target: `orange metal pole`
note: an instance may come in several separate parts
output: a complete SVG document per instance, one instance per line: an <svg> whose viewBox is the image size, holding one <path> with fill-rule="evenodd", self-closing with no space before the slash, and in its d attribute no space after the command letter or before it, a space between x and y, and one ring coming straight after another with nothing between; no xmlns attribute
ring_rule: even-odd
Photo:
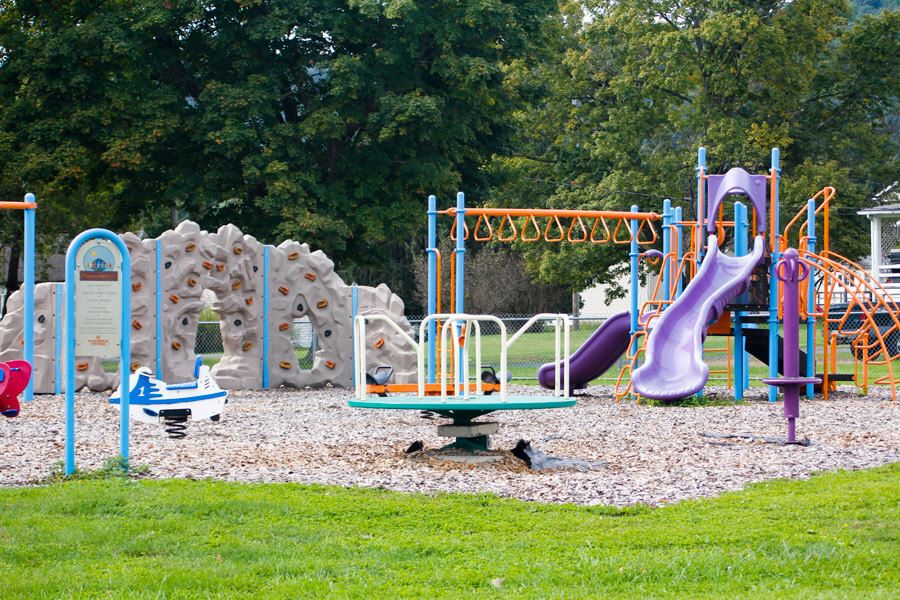
<svg viewBox="0 0 900 600"><path fill-rule="evenodd" d="M3 202L0 202L0 209L37 209L37 203L30 202L12 201L7 201Z"/></svg>

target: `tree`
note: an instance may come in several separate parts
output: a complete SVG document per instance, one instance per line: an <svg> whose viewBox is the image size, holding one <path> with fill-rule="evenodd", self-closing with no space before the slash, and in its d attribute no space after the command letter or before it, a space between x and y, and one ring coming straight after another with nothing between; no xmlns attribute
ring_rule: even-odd
<svg viewBox="0 0 900 600"><path fill-rule="evenodd" d="M526 270L523 256L501 243L485 245L470 244L466 247L464 308L467 313L527 316L542 312L568 312L571 307L571 294L562 287L543 284L533 281ZM453 245L445 239L440 245L441 257L441 312L449 312L456 291L451 285ZM415 277L418 299L422 306L427 306L428 286L428 269L426 256L420 255L413 258L413 270Z"/></svg>
<svg viewBox="0 0 900 600"><path fill-rule="evenodd" d="M694 167L697 147L708 148L709 172L722 173L735 165L756 173L767 172L771 147L781 148L784 218L789 218L820 186L840 185L833 213L833 248L854 258L867 252L864 225L854 214L871 196L900 175L896 138L892 138L891 118L897 116L900 93L900 13L885 11L877 17L863 16L849 27L850 9L845 0L715 0L617 0L570 5L560 23L567 48L560 59L534 66L518 63L510 76L532 86L541 100L533 110L521 112L518 157L498 157L493 172L503 184L497 201L515 203L531 188L537 188L536 200L555 207L625 208L635 203L645 210L660 210L664 196L684 205L686 219L694 214L696 187ZM576 286L609 279L609 265L623 259L622 253L562 246L529 254L529 262L544 281ZM590 19L582 19L578 8L589 10Z"/></svg>
<svg viewBox="0 0 900 600"><path fill-rule="evenodd" d="M405 252L404 241L423 227L426 195L486 189L481 167L492 154L507 152L510 112L521 104L516 89L506 81L503 64L528 55L541 40L543 24L557 8L552 0L467 0L446 3L406 0L244 0L227 2L187 0L84 1L4 0L0 26L0 149L6 157L0 175L16 195L28 188L60 213L51 212L62 226L73 228L79 215L99 226L144 228L153 234L168 226L170 209L212 228L229 221L267 243L291 237L327 251L339 264L356 265L363 276Z"/></svg>

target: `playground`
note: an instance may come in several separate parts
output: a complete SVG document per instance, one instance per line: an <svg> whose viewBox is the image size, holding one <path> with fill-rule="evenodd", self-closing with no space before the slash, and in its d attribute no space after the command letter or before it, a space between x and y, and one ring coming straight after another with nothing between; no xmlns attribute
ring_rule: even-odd
<svg viewBox="0 0 900 600"><path fill-rule="evenodd" d="M429 314L413 329L403 315L403 302L387 289L345 285L325 255L289 240L276 247L261 244L228 224L211 235L189 221L151 241L96 229L82 233L69 246L66 287L28 284L1 325L10 358L22 351L33 364L34 397L25 389L26 410L0 432L5 447L0 484L38 483L64 447L66 475L117 455L150 467L149 477L302 482L429 492L486 492L527 500L615 505L658 504L715 495L759 480L808 477L814 471L864 468L900 461L894 363L900 354L900 310L877 278L829 250L829 206L835 188L822 189L780 229L779 151L772 149L770 173L753 175L735 167L723 174L707 174L705 149L698 150L696 219L687 219L667 200L657 212L467 207L462 192L451 209L438 210L434 195L428 201ZM465 244L489 240L627 246L631 308L609 318L573 348L570 315L543 312L510 331L496 316L465 313ZM76 263L94 283L121 270L121 326L105 344L122 349L119 381L132 372L126 389L89 347L101 338L83 327L81 354L67 330L71 332L73 293ZM226 355L210 369L194 351L194 337L204 288L214 292ZM550 353L534 375L540 386L523 386L510 378L509 349L534 344L527 331L539 324ZM309 370L300 367L291 345L291 321L306 314L323 341ZM442 216L451 219L451 296L442 306L437 231ZM95 283L80 284L86 315L103 326L114 309L99 301L113 296ZM637 281L650 264L659 272L650 301L638 303ZM526 441L558 468L541 471L519 446ZM97 240L117 249L101 266L75 256L103 250ZM765 365L768 376L750 378L750 355ZM24 325L34 318L42 327L32 342ZM727 340L724 349L710 349L708 337ZM33 197L23 207L29 220L36 206Z"/></svg>
<svg viewBox="0 0 900 600"><path fill-rule="evenodd" d="M434 450L446 442L435 434L439 418L423 418L419 412L352 408L347 405L347 390L331 389L232 392L220 422L197 421L184 439L170 439L160 426L135 421L130 425L133 465L147 464L150 470L140 477L157 479L180 478L248 482L300 482L426 493L486 493L536 502L623 506L637 504L657 506L691 498L712 497L756 482L780 478L805 479L813 472L862 469L900 461L900 410L883 388L873 389L868 397L859 397L853 389L841 387L830 399L805 401L797 435L814 443L808 446L769 443L761 438L785 436L782 402L768 403L764 388L755 388L745 402L720 406L671 407L615 401L612 386L590 386L574 407L536 411L503 411L495 416L501 427L490 439L500 458L489 462L456 462ZM47 478L51 466L62 458L63 434L61 423L63 396L39 395L18 418L4 420L0 440L5 450L0 457L0 486L32 484ZM76 447L79 469L94 470L118 451L118 410L107 402L107 394L86 392L77 394ZM578 459L592 466L535 471L508 453L521 438L531 442L534 447L551 456ZM427 450L406 455L406 449L419 439ZM512 386L513 393L539 393L535 387ZM707 437L703 434L754 436L743 438ZM724 388L710 388L708 393L728 396Z"/></svg>

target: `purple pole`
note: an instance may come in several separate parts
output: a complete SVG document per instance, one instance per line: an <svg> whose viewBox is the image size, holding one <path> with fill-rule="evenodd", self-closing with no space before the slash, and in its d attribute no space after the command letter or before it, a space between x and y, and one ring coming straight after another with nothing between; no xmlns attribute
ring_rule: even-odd
<svg viewBox="0 0 900 600"><path fill-rule="evenodd" d="M784 335L783 378L763 379L764 383L781 387L784 395L784 415L788 421L788 443L796 443L796 420L799 416L799 388L810 383L818 383L820 378L799 376L799 284L809 276L809 267L800 261L798 250L789 247L783 254L775 269L776 277L784 283L783 311L784 317Z"/></svg>

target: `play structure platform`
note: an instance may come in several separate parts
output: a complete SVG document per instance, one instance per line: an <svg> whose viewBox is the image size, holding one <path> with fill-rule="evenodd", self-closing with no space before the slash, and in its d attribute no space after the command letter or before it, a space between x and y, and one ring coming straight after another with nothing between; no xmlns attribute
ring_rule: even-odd
<svg viewBox="0 0 900 600"><path fill-rule="evenodd" d="M569 315L544 313L534 316L508 339L505 324L493 315L443 314L431 315L421 322L418 343L388 318L380 315L358 316L354 322L354 341L356 358L356 396L348 404L355 408L416 410L450 419L451 423L438 425L438 436L456 439L445 447L489 451L489 436L499 429L498 422L474 420L495 411L561 408L573 406L577 401L569 395ZM555 322L556 356L552 395L509 395L507 388L508 379L507 360L508 348L537 321L551 319ZM389 384L390 366L380 366L366 372L366 324L373 319L382 319L396 330L416 351L418 380L415 384ZM481 321L494 323L499 330L501 354L499 371L483 370L481 362ZM427 331L432 323L440 327L440 357L447 356L442 360L434 360L438 353L433 350L429 352L431 359L427 361L425 351L429 347ZM474 371L479 377L471 376L469 354L474 349L475 356Z"/></svg>

